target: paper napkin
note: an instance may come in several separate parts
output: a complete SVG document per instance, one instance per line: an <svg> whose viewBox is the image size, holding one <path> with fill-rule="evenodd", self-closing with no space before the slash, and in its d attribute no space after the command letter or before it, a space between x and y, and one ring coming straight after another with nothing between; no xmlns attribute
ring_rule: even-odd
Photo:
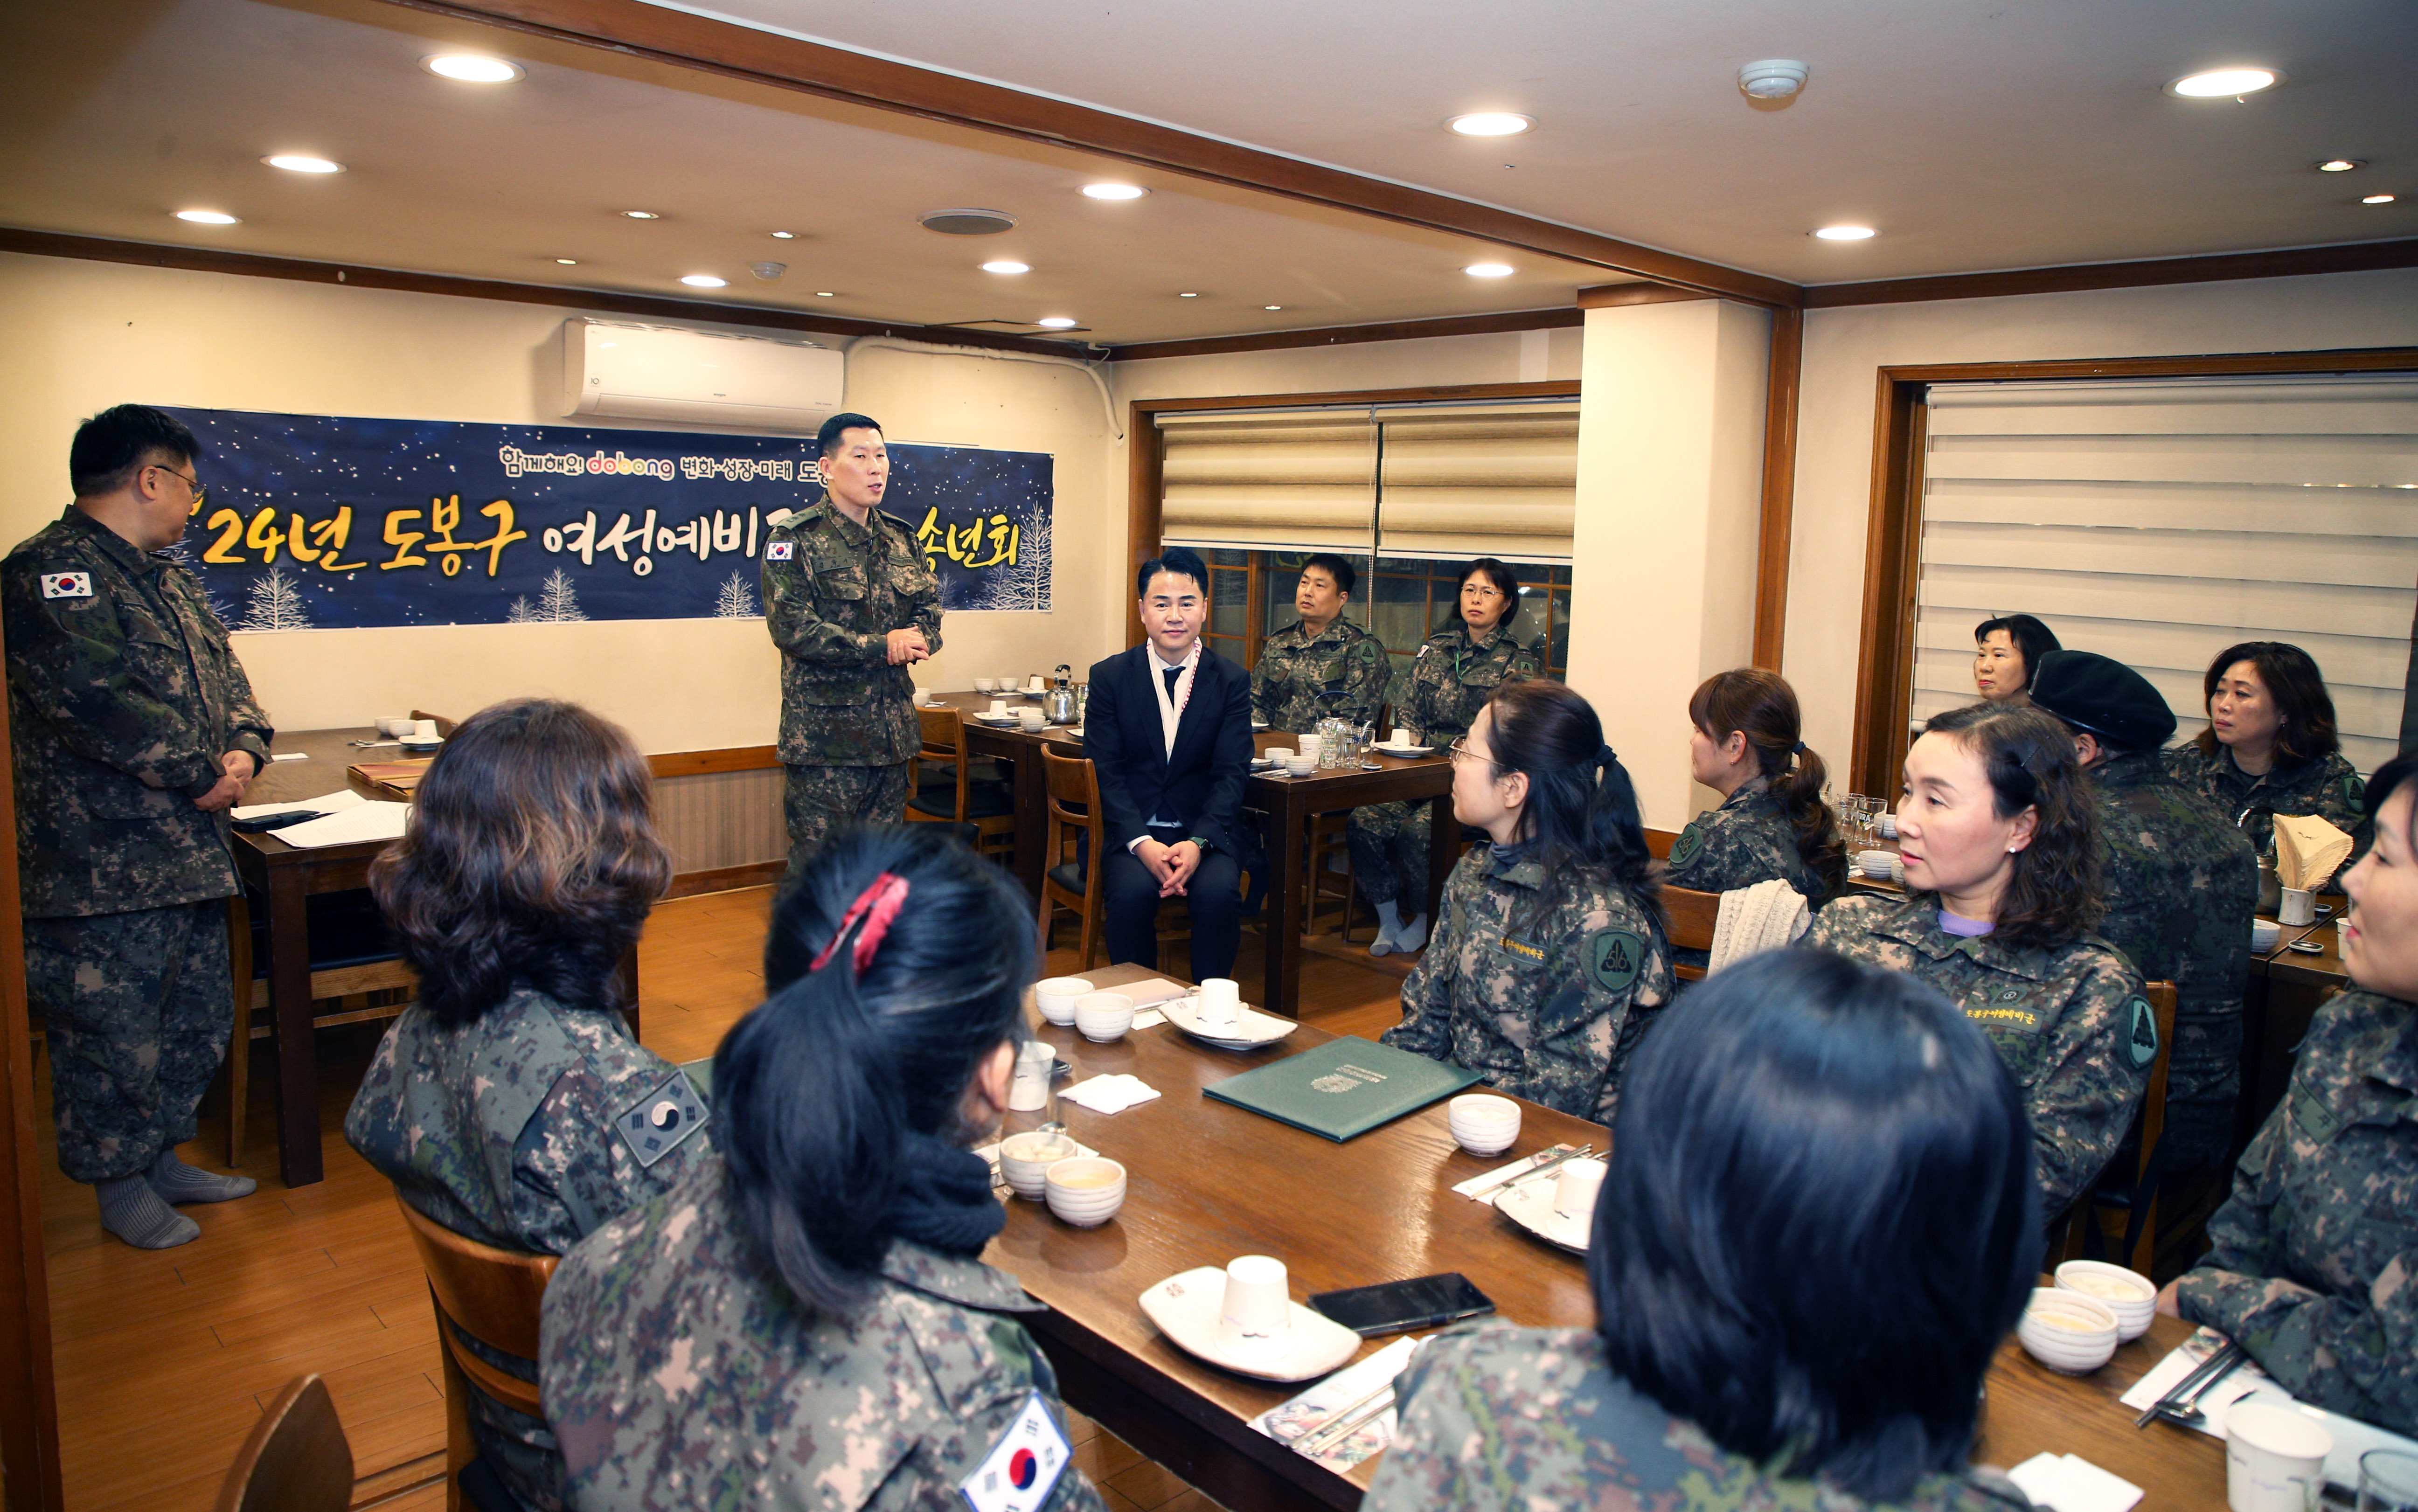
<svg viewBox="0 0 2418 1512"><path fill-rule="evenodd" d="M304 810L322 816L360 805L366 801L358 793L346 788L310 799L277 802L266 802L234 807L229 812L234 819L247 819Z"/></svg>
<svg viewBox="0 0 2418 1512"><path fill-rule="evenodd" d="M1403 1336L1363 1359L1330 1375L1308 1390L1251 1420L1251 1426L1261 1433L1303 1452L1300 1441L1336 1419L1338 1413L1365 1410L1370 1395L1400 1376L1423 1340ZM1397 1417L1390 1405L1359 1426L1339 1435L1308 1458L1342 1473L1388 1447Z"/></svg>
<svg viewBox="0 0 2418 1512"><path fill-rule="evenodd" d="M1191 989L1167 979L1154 978L1145 981L1100 989L1126 996L1138 1009L1187 996Z"/></svg>
<svg viewBox="0 0 2418 1512"><path fill-rule="evenodd" d="M2127 1512L2144 1496L2141 1489L2074 1455L2053 1455L2043 1452L2015 1467L2007 1474L2035 1504L2056 1508L2058 1512Z"/></svg>
<svg viewBox="0 0 2418 1512"><path fill-rule="evenodd" d="M2352 838L2323 818L2316 816L2277 816L2273 820L2277 857L2277 875L2280 886L2302 890L2312 889L2332 877L2349 854Z"/></svg>
<svg viewBox="0 0 2418 1512"><path fill-rule="evenodd" d="M1521 1158L1454 1185L1451 1191L1489 1206L1512 1184L1507 1174L1533 1170L1540 1164L1567 1152L1570 1147L1564 1143Z"/></svg>
<svg viewBox="0 0 2418 1512"><path fill-rule="evenodd" d="M1166 1015L1155 1009L1137 1011L1130 1026L1131 1030L1140 1030L1157 1026L1167 1022Z"/></svg>
<svg viewBox="0 0 2418 1512"><path fill-rule="evenodd" d="M1061 1092L1062 1098L1102 1114L1114 1114L1144 1102L1157 1098L1161 1094L1137 1077L1127 1074L1097 1075Z"/></svg>

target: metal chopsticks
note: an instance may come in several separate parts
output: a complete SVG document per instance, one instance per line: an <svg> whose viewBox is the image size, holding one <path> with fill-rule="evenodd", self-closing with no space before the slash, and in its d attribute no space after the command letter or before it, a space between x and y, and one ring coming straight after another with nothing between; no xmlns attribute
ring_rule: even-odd
<svg viewBox="0 0 2418 1512"><path fill-rule="evenodd" d="M1523 1168L1515 1163L1514 1168L1465 1194L1474 1199L1481 1199L1553 1168L1569 1160L1588 1156L1594 1153L1591 1143L1571 1149L1564 1148L1532 1156Z"/></svg>
<svg viewBox="0 0 2418 1512"><path fill-rule="evenodd" d="M2152 1421L2175 1410L2187 1396L2195 1404L2198 1397L2246 1358L2246 1353L2240 1344L2228 1340L2226 1345L2204 1359L2185 1377L2142 1413L2135 1422L2136 1428L2144 1428Z"/></svg>

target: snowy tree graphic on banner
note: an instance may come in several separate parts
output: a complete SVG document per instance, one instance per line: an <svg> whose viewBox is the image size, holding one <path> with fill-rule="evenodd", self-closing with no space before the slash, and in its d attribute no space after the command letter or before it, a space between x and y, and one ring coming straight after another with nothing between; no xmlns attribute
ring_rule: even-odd
<svg viewBox="0 0 2418 1512"><path fill-rule="evenodd" d="M280 566L255 580L249 590L249 608L240 621L230 628L247 632L273 632L314 628L295 580Z"/></svg>
<svg viewBox="0 0 2418 1512"><path fill-rule="evenodd" d="M714 614L717 619L749 619L760 617L753 588L742 572L736 571L720 586Z"/></svg>
<svg viewBox="0 0 2418 1512"><path fill-rule="evenodd" d="M988 568L979 581L980 600L963 606L970 609L1001 610L1046 610L1051 603L1050 552L1045 536L1038 546L1029 544L1016 562Z"/></svg>
<svg viewBox="0 0 2418 1512"><path fill-rule="evenodd" d="M546 579L542 588L536 617L540 621L552 622L586 621L589 617L577 604L575 586L567 572L557 568Z"/></svg>

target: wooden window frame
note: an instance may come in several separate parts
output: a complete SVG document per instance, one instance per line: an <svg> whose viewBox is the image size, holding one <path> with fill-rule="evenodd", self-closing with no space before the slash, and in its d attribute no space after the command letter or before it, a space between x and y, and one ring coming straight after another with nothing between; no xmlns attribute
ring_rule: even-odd
<svg viewBox="0 0 2418 1512"><path fill-rule="evenodd" d="M2418 372L2418 346L2293 352L1896 366L1878 368L1860 644L1849 773L1852 791L1893 792L1907 746L1921 523L1921 501L1931 387L1940 383L2306 375L2325 374Z"/></svg>

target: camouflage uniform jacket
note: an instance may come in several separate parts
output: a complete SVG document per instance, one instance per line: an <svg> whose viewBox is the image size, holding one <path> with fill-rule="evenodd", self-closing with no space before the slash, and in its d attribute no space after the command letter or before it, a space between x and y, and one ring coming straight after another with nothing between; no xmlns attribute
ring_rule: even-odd
<svg viewBox="0 0 2418 1512"><path fill-rule="evenodd" d="M1662 880L1665 884L1711 893L1742 889L1768 879L1781 878L1808 899L1819 903L1826 893L1822 883L1798 851L1794 829L1772 795L1768 777L1757 774L1734 790L1718 809L1699 816L1684 829L1674 843Z"/></svg>
<svg viewBox="0 0 2418 1512"><path fill-rule="evenodd" d="M2239 1164L2231 1199L2209 1223L2213 1248L2179 1284L2181 1314L2229 1335L2294 1397L2406 1435L2418 1433L2418 1005L2354 988L2321 1007L2299 1050L2288 1089Z"/></svg>
<svg viewBox="0 0 2418 1512"><path fill-rule="evenodd" d="M385 1034L344 1122L347 1140L413 1207L451 1230L499 1248L561 1254L609 1219L668 1187L712 1147L700 1103L681 1070L636 1044L615 1012L572 1009L523 986L471 1025L448 1029L422 1006L410 1007ZM645 1149L649 1138L665 1140L661 1149Z"/></svg>
<svg viewBox="0 0 2418 1512"><path fill-rule="evenodd" d="M1360 1512L1524 1512L1546 1507L1627 1512L1685 1507L1691 1512L1859 1512L1875 1504L1819 1481L1786 1477L1722 1447L1694 1423L1677 1417L1610 1370L1599 1336L1587 1329L1531 1329L1492 1321L1434 1339L1415 1357L1396 1385L1404 1412L1394 1442L1379 1466ZM2030 1505L2020 1493L1963 1476L1930 1475L1894 1506L1912 1512L2015 1512Z"/></svg>
<svg viewBox="0 0 2418 1512"><path fill-rule="evenodd" d="M544 1293L541 1356L543 1405L567 1459L573 1504L585 1512L651 1512L720 1507L966 1511L958 1490L1036 1394L1064 1432L1052 1368L1016 1318L1041 1309L1008 1275L898 1240L854 1317L815 1316L800 1306L737 1224L720 1160L706 1162L660 1199L612 1221L566 1258ZM1100 1512L1103 1502L1079 1468L1067 1464L1045 1505L1048 1512Z"/></svg>
<svg viewBox="0 0 2418 1512"><path fill-rule="evenodd" d="M1499 685L1543 676L1543 663L1535 649L1518 643L1507 623L1499 622L1483 641L1474 640L1460 624L1436 633L1424 643L1400 680L1401 686L1394 699L1394 723L1410 727L1422 742L1441 745L1466 734L1476 715Z"/></svg>
<svg viewBox="0 0 2418 1512"><path fill-rule="evenodd" d="M1990 936L1966 939L1940 930L1937 894L1924 893L1906 898L1853 895L1822 909L1800 943L1920 977L1940 992L1987 1033L2022 1090L2032 1126L2043 1219L2053 1220L2090 1189L2130 1129L2158 1048L2155 1018L2137 971L2104 940L2090 935L2058 948L2012 948Z"/></svg>
<svg viewBox="0 0 2418 1512"><path fill-rule="evenodd" d="M1462 858L1447 881L1437 931L1402 989L1403 1019L1382 1035L1383 1042L1479 1073L1495 1088L1572 1115L1608 1123L1616 1106L1619 1073L1648 1023L1673 995L1675 980L1668 943L1659 921L1623 888L1566 869L1549 894L1547 866L1533 857L1477 849Z"/></svg>
<svg viewBox="0 0 2418 1512"><path fill-rule="evenodd" d="M2165 771L2179 782L2206 795L2229 825L2239 822L2263 853L2271 848L2272 814L2319 816L2355 839L2353 857L2364 854L2371 837L2364 804L2364 786L2356 770L2337 752L2287 768L2280 764L2257 777L2241 771L2230 749L2220 744L2213 758L2203 755L2196 741L2163 752ZM2242 821L2239 817L2254 805L2270 811Z"/></svg>
<svg viewBox="0 0 2418 1512"><path fill-rule="evenodd" d="M908 524L876 509L860 527L827 498L787 516L769 535L760 574L768 628L782 656L782 725L776 752L783 764L809 766L886 766L910 760L921 744L909 666L887 663L889 631L918 628L935 656L941 649L939 586Z"/></svg>
<svg viewBox="0 0 2418 1512"><path fill-rule="evenodd" d="M241 749L265 767L273 732L196 577L163 555L146 554L72 505L60 518L19 545L0 567L0 619L5 619L22 908L27 917L70 917L148 909L233 895L237 888L226 813L203 813L191 802L222 779L221 755Z"/></svg>
<svg viewBox="0 0 2418 1512"><path fill-rule="evenodd" d="M1391 677L1390 658L1383 642L1370 632L1339 616L1313 638L1298 621L1266 638L1250 677L1253 713L1278 730L1294 733L1312 732L1321 719L1340 717L1362 725L1377 720Z"/></svg>

